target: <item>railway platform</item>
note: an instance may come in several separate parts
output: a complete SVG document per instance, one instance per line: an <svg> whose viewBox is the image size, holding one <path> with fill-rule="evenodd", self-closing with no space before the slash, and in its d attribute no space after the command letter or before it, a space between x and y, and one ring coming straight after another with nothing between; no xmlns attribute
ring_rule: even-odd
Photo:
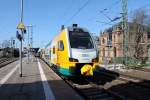
<svg viewBox="0 0 150 100"><path fill-rule="evenodd" d="M36 59L33 61L30 60L28 64L27 59L28 58L24 58L23 61L23 75L21 78L19 75L19 61L16 61L12 63L7 65L4 67L0 68L0 100L69 100L83 100L83 98L81 97L67 84L55 73L41 60L40 59Z"/></svg>

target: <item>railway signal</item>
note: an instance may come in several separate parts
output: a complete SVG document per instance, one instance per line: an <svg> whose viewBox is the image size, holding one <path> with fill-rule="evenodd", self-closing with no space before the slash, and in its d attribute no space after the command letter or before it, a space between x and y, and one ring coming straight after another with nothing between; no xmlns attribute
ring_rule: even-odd
<svg viewBox="0 0 150 100"><path fill-rule="evenodd" d="M22 36L17 30L16 35L17 39L20 41L21 41L23 37Z"/></svg>

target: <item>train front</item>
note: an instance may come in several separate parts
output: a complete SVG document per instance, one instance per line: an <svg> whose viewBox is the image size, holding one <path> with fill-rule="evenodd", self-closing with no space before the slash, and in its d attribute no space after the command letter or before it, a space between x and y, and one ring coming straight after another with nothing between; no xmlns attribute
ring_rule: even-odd
<svg viewBox="0 0 150 100"><path fill-rule="evenodd" d="M92 76L93 74L94 69L98 66L98 51L96 47L95 43L92 36L86 29L77 27L77 25L73 25L73 27L68 28L68 38L69 38L68 40L70 45L69 50L70 51L69 62L72 63L72 66L69 67L70 72L74 74L78 74L86 76Z"/></svg>

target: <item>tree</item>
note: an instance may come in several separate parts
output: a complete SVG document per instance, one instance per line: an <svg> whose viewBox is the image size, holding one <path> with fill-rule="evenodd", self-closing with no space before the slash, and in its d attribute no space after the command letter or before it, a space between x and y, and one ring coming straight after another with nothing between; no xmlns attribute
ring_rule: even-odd
<svg viewBox="0 0 150 100"><path fill-rule="evenodd" d="M140 63L143 63L147 60L143 57L145 48L144 39L144 35L146 32L145 26L146 27L147 27L146 24L147 26L146 20L147 20L149 19L148 10L147 10L143 8L139 9L138 9L134 11L132 20L133 26L133 31L132 35L133 34L135 39L134 40L134 45L135 43L134 48L135 48L134 57L138 60L142 62Z"/></svg>
<svg viewBox="0 0 150 100"><path fill-rule="evenodd" d="M4 40L2 44L2 47L5 48L10 47L10 41L8 40Z"/></svg>

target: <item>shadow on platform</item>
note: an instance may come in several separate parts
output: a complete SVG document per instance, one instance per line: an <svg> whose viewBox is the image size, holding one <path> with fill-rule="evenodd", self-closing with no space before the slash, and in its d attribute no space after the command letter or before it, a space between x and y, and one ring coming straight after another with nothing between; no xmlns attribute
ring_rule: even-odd
<svg viewBox="0 0 150 100"><path fill-rule="evenodd" d="M0 88L0 100L44 100L45 98L45 96L43 90L42 82L40 81L35 82L31 83L24 82L23 79L22 81L18 81L18 83L15 83L5 84L1 87ZM134 100L149 100L150 96L150 88L140 87L142 86L136 86L133 84L129 82L130 83L126 83L113 86L107 89L118 92L119 94L123 94L124 96L129 98L132 97L133 99ZM56 95L56 100L65 100L67 98L72 98L68 96L69 94L70 92L67 85L64 86L64 81L62 80L50 80L52 81L48 81L52 90L53 90L54 95ZM150 86L150 81L143 81L138 83L141 84L145 85ZM63 94L68 94L66 96ZM20 83L23 82L23 84Z"/></svg>
<svg viewBox="0 0 150 100"><path fill-rule="evenodd" d="M42 81L37 81L39 82L28 83L24 82L23 84L18 82L18 83L3 84L1 88L0 86L0 100L46 100L45 97L44 90L42 85ZM72 88L68 86L70 85L63 85L66 83L62 80L55 80L51 81L48 81L49 85L50 83L50 88L52 91L56 99L57 100L67 100L65 99L70 98L70 100L78 100L77 96L76 98L75 95L76 92L75 92L70 91L70 88L72 91ZM71 94L72 93L74 94Z"/></svg>

